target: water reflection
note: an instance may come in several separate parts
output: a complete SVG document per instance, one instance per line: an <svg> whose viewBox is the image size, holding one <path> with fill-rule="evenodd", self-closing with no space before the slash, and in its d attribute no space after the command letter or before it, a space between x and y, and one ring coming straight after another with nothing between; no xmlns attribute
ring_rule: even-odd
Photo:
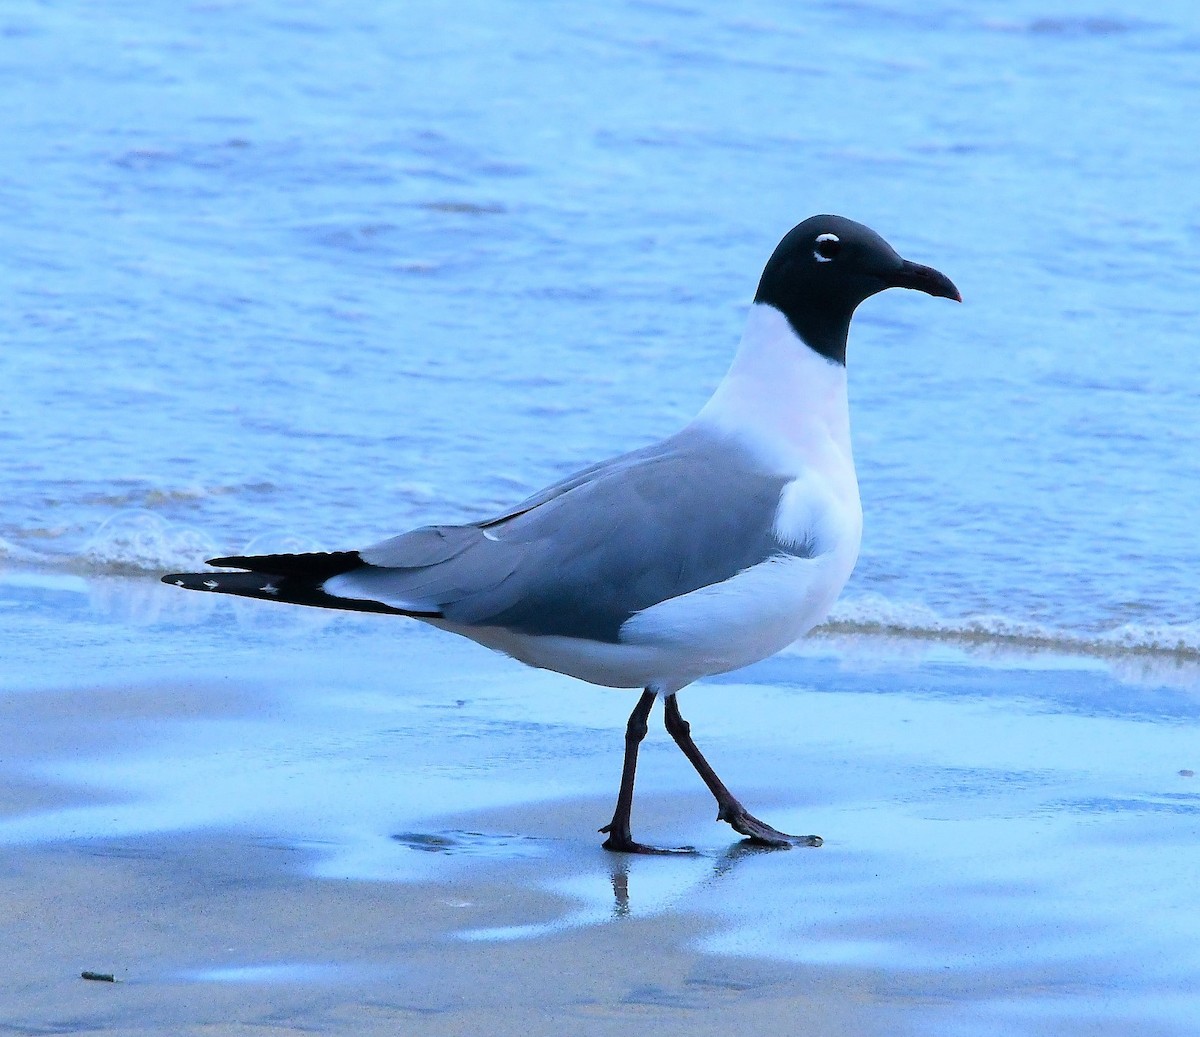
<svg viewBox="0 0 1200 1037"><path fill-rule="evenodd" d="M739 865L753 858L777 854L804 853L806 848L781 849L763 846L742 839L721 852L697 851L683 858L698 864L685 870L669 868L666 877L661 869L655 870L656 864L668 859L663 857L613 854L607 871L612 895L611 919L620 919L654 912L674 901L684 900L689 891L703 886L709 887L730 877Z"/></svg>

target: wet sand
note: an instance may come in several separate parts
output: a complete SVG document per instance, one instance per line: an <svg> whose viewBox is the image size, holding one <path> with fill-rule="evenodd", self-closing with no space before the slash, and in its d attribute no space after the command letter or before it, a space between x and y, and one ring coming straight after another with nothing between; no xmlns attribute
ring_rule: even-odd
<svg viewBox="0 0 1200 1037"><path fill-rule="evenodd" d="M253 613L163 614L141 623L99 608L112 586L95 595L53 658L32 624L14 645L0 700L0 924L6 951L0 1028L16 1033L99 1031L124 1034L385 1033L738 1033L767 1028L846 1034L1189 1034L1199 1013L1200 835L1200 697L1192 663L1170 659L1074 660L995 649L830 640L689 690L682 701L699 743L750 808L779 827L826 837L820 850L750 852L714 816L711 800L660 728L645 743L634 820L638 838L697 849L686 858L629 858L603 853L595 830L611 812L629 696L595 691L402 623L313 623L301 612L259 623ZM81 980L82 970L115 974L116 984Z"/></svg>
<svg viewBox="0 0 1200 1037"><path fill-rule="evenodd" d="M653 1026L667 1032L716 1033L793 1021L840 1033L883 1033L880 1002L890 999L883 977L843 970L799 970L767 962L698 954L693 945L705 928L691 917L668 915L567 930L532 940L482 941L455 938L466 929L554 920L565 902L500 873L447 884L315 880L296 874L297 851L252 839L212 837L63 846L26 852L5 868L8 980L3 1012L7 1027L21 1033L97 1030L132 1034L351 1033L509 1034L616 1033ZM84 968L115 973L116 984L82 981Z"/></svg>

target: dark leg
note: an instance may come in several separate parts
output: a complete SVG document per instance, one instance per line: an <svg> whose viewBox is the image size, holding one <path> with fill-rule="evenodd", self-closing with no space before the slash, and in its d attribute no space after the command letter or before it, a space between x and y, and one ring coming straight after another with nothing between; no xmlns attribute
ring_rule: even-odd
<svg viewBox="0 0 1200 1037"><path fill-rule="evenodd" d="M726 821L738 832L761 845L781 847L800 846L820 846L823 840L818 836L792 836L778 831L751 815L732 794L720 779L692 740L689 723L681 716L675 693L665 697L664 708L666 729L692 764L716 799L718 806L718 820Z"/></svg>
<svg viewBox="0 0 1200 1037"><path fill-rule="evenodd" d="M625 752L621 784L612 822L598 831L609 834L602 847L611 851L649 854L679 852L658 849L635 842L631 835L630 822L638 749L648 730L647 719L656 698L656 693L648 688L642 695L629 717L625 739Z"/></svg>

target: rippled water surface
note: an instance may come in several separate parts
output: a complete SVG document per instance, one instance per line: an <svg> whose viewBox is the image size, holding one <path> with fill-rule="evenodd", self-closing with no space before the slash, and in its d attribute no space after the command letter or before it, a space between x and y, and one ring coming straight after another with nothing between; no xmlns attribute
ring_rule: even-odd
<svg viewBox="0 0 1200 1037"><path fill-rule="evenodd" d="M782 233L811 212L837 211L874 225L906 255L944 270L963 288L965 306L893 291L863 306L851 339L852 408L867 524L862 560L836 616L848 625L1028 630L1056 639L1197 647L1200 356L1195 333L1200 264L1200 9L1193 4L936 3L624 3L578 7L501 3L371 5L109 2L79 12L15 0L0 12L2 395L0 420L0 552L21 565L159 570L218 552L279 545L360 546L419 522L466 518L516 499L570 469L671 432L701 405L730 358L762 264Z"/></svg>

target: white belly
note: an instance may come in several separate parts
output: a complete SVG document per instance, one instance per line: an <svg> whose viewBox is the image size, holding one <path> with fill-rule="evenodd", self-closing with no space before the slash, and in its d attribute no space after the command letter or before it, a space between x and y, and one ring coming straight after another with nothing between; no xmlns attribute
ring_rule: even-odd
<svg viewBox="0 0 1200 1037"><path fill-rule="evenodd" d="M772 655L803 635L826 616L853 568L858 546L856 538L844 548L812 559L781 556L751 567L728 580L666 601L638 613L622 625L618 644L559 636L536 636L495 627L465 627L438 621L432 624L461 634L533 666L560 672L598 685L623 688L654 687L667 694L699 678L736 669Z"/></svg>

